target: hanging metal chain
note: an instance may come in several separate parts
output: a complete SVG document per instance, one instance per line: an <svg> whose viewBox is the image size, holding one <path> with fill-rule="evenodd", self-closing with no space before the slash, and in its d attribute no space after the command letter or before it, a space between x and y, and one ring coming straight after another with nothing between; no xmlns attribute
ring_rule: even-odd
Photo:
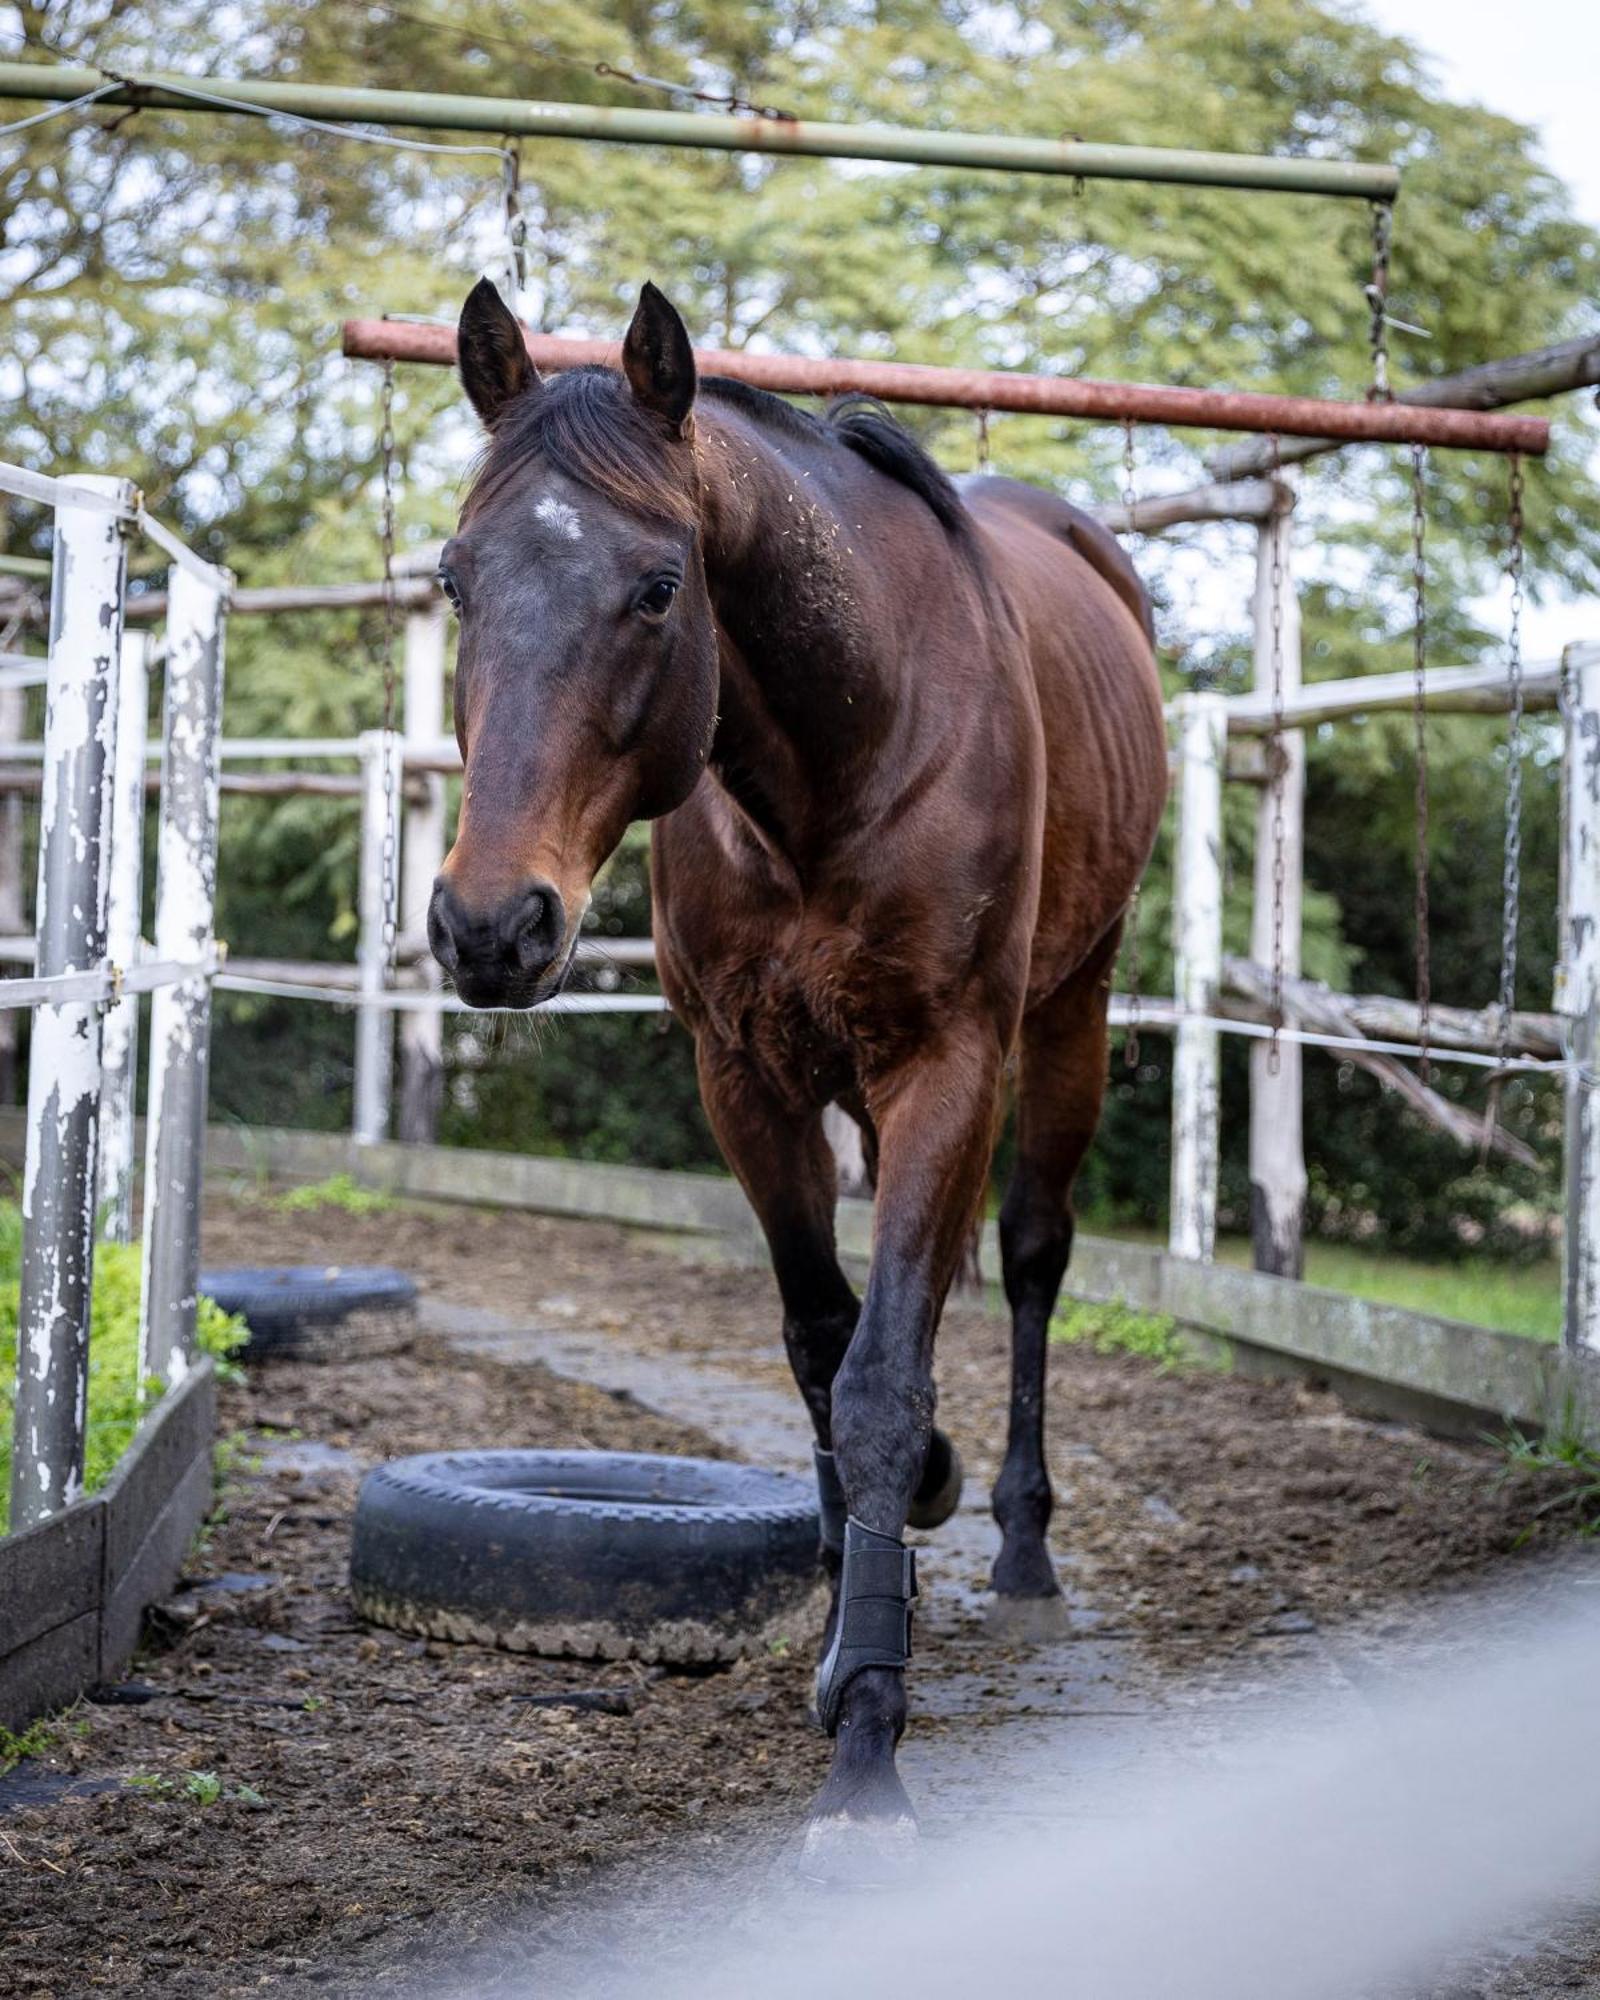
<svg viewBox="0 0 1600 2000"><path fill-rule="evenodd" d="M512 305L513 312L521 318L527 281L526 220L521 206L520 185L520 145L509 140L502 156L504 177L505 213L508 249L508 265L515 293Z"/></svg>
<svg viewBox="0 0 1600 2000"><path fill-rule="evenodd" d="M1121 956L1126 974L1126 989L1129 1011L1123 1046L1123 1063L1128 1072L1136 1072L1140 1066L1142 1014L1141 987L1142 962L1139 933L1139 919L1142 882L1136 886L1125 914Z"/></svg>
<svg viewBox="0 0 1600 2000"><path fill-rule="evenodd" d="M1372 377L1367 400L1381 402L1393 401L1388 372L1388 297L1393 211L1389 202L1373 202L1371 214L1372 276L1364 292L1370 312L1369 341Z"/></svg>
<svg viewBox="0 0 1600 2000"><path fill-rule="evenodd" d="M1123 956L1125 962L1129 1017L1123 1047L1124 1066L1130 1072L1136 1072L1140 1066L1142 1013L1141 992L1142 962L1139 933L1141 884L1136 885L1124 919ZM1135 435L1133 419L1124 417L1122 458L1123 498L1126 515L1125 532L1137 532L1137 496L1135 484Z"/></svg>
<svg viewBox="0 0 1600 2000"><path fill-rule="evenodd" d="M398 818L396 809L395 726L397 681L398 609L395 573L396 505L395 495L396 445L394 422L394 361L384 362L380 443L382 495L380 525L383 591L383 700L381 749L384 822L381 853L383 912L382 940L386 976L392 978L396 957L398 894Z"/></svg>
<svg viewBox="0 0 1600 2000"><path fill-rule="evenodd" d="M1415 775L1414 888L1415 968L1418 1011L1419 1079L1426 1085L1430 1079L1431 967L1429 852L1430 791L1427 740L1426 695L1427 640L1425 479L1427 459L1426 446L1414 443L1411 447L1411 545L1414 771Z"/></svg>
<svg viewBox="0 0 1600 2000"><path fill-rule="evenodd" d="M987 409L979 409L976 413L976 464L979 474L989 473L991 462L990 413Z"/></svg>
<svg viewBox="0 0 1600 2000"><path fill-rule="evenodd" d="M1507 571L1511 586L1507 652L1508 710L1507 752L1508 756L1503 869L1503 921L1499 1003L1500 1009L1498 1054L1502 1069L1509 1056L1516 983L1520 914L1522 818L1522 740L1524 709L1522 659L1524 492L1524 476L1520 454L1511 454L1510 465Z"/></svg>
<svg viewBox="0 0 1600 2000"><path fill-rule="evenodd" d="M1280 445L1276 434L1269 439L1273 501L1268 519L1269 549L1269 607L1271 714L1269 749L1271 792L1272 893L1269 1019L1271 1031L1267 1052L1268 1074L1277 1077L1281 1067L1281 1033L1284 1023L1284 945L1286 885L1286 836L1285 803L1287 760L1284 736L1284 581L1283 542L1287 532L1287 515L1280 503Z"/></svg>

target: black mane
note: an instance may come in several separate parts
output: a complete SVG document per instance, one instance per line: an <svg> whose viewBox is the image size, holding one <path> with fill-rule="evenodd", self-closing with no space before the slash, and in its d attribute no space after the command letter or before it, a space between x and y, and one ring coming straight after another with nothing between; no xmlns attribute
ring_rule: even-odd
<svg viewBox="0 0 1600 2000"><path fill-rule="evenodd" d="M687 466L662 451L663 434L656 420L636 406L614 369L588 366L567 371L535 393L519 397L489 440L466 503L470 511L517 477L539 457L626 507L665 519L689 519L694 502ZM971 523L962 501L947 475L880 402L858 394L832 400L821 419L768 391L714 375L701 381L701 391L739 410L769 430L816 446L841 445L919 497L949 533L964 538Z"/></svg>
<svg viewBox="0 0 1600 2000"><path fill-rule="evenodd" d="M919 496L949 533L962 534L969 525L965 507L953 483L927 452L879 400L859 394L833 398L821 420L772 393L726 377L705 377L700 387L773 429L816 443L836 440L880 471Z"/></svg>

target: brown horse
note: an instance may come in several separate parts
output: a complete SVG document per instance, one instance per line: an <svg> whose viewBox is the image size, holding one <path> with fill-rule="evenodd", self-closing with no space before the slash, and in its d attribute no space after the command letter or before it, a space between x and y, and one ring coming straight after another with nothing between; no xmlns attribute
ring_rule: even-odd
<svg viewBox="0 0 1600 2000"><path fill-rule="evenodd" d="M1120 546L1089 518L1050 495L995 477L956 487L878 406L850 401L817 420L766 394L697 374L683 322L658 290L645 286L616 371L586 368L543 382L494 288L480 282L460 317L460 372L490 439L439 577L461 620L455 724L466 767L459 827L429 911L433 950L470 1003L533 1007L565 981L595 875L633 819L660 818L653 845L654 925L662 985L694 1039L705 1108L770 1244L792 1369L816 1430L824 1562L836 1586L816 1695L835 1759L806 1831L811 1871L859 1881L883 1869L915 1827L893 1760L905 1720L912 1570L903 1529L945 1519L959 1492L959 1462L934 1423L933 1345L944 1301L983 1200L1007 1073L1019 1064L1017 1162L999 1221L1014 1335L1009 1437L992 1504L1002 1535L992 1580L1000 1602L1037 1606L1060 1596L1044 1537L1053 1502L1042 1448L1047 1329L1072 1244L1071 1188L1102 1107L1109 981L1124 916L1154 838L1166 788L1165 739L1146 597ZM821 1116L835 1102L860 1122L877 1175L874 1251L860 1303L835 1256L835 1171Z"/></svg>

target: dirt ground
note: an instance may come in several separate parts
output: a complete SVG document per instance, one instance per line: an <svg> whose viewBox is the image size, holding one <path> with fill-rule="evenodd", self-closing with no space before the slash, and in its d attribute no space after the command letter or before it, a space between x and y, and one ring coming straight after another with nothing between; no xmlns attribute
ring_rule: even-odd
<svg viewBox="0 0 1600 2000"><path fill-rule="evenodd" d="M238 1437L218 1514L121 1701L83 1704L57 1727L51 1747L0 1787L0 1994L312 1992L359 1960L362 1990L406 1991L420 1935L471 1944L517 1913L551 1921L599 1863L654 1849L714 1854L752 1814L797 1809L821 1779L826 1746L803 1722L810 1661L783 1657L707 1675L541 1661L407 1639L358 1624L345 1596L348 1525L362 1468L430 1447L498 1444L714 1452L704 1435L535 1365L471 1361L426 1335L401 1355L327 1366L278 1362L223 1394L223 1426ZM1138 1636L1152 1671L1202 1669L1270 1636L1397 1613L1407 1599L1460 1581L1551 1530L1552 1477L1509 1471L1504 1454L1351 1418L1326 1394L1105 1354L1076 1343L1053 1350L1049 1441L1059 1498L1053 1539L1079 1593ZM505 1313L578 1301L586 1324L645 1337L661 1352L746 1353L749 1373L780 1379L769 1276L703 1263L614 1227L454 1209L282 1214L259 1198L216 1199L207 1218L207 1262L397 1262L440 1297ZM1005 1428L1005 1327L966 1306L948 1315L940 1356L941 1418L980 1477L993 1475Z"/></svg>

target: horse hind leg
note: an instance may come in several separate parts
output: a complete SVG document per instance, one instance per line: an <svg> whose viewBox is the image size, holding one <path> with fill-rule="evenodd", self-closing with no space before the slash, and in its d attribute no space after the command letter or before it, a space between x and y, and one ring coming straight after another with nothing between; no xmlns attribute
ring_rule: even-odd
<svg viewBox="0 0 1600 2000"><path fill-rule="evenodd" d="M1072 1186L1098 1123L1106 1084L1109 986L1117 939L1114 934L1084 967L1024 1019L1017 1109L1017 1156L999 1222L1004 1284L1013 1321L1011 1390L1006 1454L991 1500L1003 1540L992 1574L996 1621L1006 1625L1050 1623L1061 1591L1045 1540L1054 1500L1045 1460L1044 1425L1049 1326L1070 1256L1074 1231Z"/></svg>

